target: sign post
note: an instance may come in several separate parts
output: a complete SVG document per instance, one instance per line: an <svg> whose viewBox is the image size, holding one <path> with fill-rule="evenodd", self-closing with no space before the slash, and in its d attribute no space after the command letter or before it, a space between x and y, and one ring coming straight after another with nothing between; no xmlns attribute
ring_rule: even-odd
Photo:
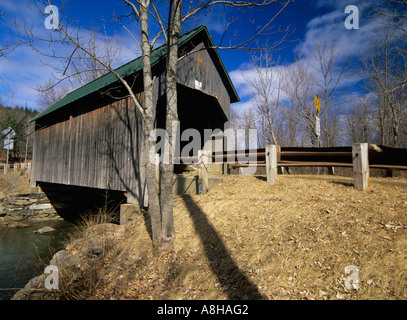
<svg viewBox="0 0 407 320"><path fill-rule="evenodd" d="M320 119L317 115L316 117L315 124L315 133L317 137L317 147L319 147L319 143L320 129Z"/></svg>
<svg viewBox="0 0 407 320"><path fill-rule="evenodd" d="M14 142L12 139L16 134L14 130L10 127L9 127L2 131L3 136L4 135L5 135L4 144L3 148L7 150L6 163L4 173L8 174L8 166L9 150L13 150Z"/></svg>
<svg viewBox="0 0 407 320"><path fill-rule="evenodd" d="M320 145L320 120L319 116L320 112L320 103L318 93L315 94L314 101L316 110L315 127L315 132L317 139L317 146L319 149ZM318 174L320 174L320 167L318 167Z"/></svg>

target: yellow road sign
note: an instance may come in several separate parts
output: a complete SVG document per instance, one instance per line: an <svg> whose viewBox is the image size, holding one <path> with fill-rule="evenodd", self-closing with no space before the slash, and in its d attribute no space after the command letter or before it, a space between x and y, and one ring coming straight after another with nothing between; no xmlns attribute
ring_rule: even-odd
<svg viewBox="0 0 407 320"><path fill-rule="evenodd" d="M320 110L320 103L318 93L316 93L314 100L315 105L317 114L317 116L319 116Z"/></svg>

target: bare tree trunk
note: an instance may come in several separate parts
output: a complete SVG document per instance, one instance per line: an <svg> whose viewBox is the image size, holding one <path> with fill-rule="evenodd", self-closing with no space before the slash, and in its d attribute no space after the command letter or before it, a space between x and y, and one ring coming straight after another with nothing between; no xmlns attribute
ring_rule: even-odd
<svg viewBox="0 0 407 320"><path fill-rule="evenodd" d="M390 103L392 114L392 122L393 140L393 146L396 147L398 146L399 126L399 117L398 119L399 112L396 111L396 106L394 105L398 102L392 102L394 103Z"/></svg>
<svg viewBox="0 0 407 320"><path fill-rule="evenodd" d="M154 107L153 102L153 86L154 82L152 78L150 54L151 54L151 47L149 42L148 13L148 2L140 2L139 10L141 30L142 44L143 70L144 92L144 102L145 116L143 120L143 137L145 149L145 164L148 198L148 210L150 218L153 244L154 248L157 249L161 246L161 215L156 176L156 170L155 163L150 162L148 149L149 150L156 145L154 141L149 141L149 136L154 128L154 124L153 111Z"/></svg>
<svg viewBox="0 0 407 320"><path fill-rule="evenodd" d="M169 11L169 24L167 42L167 49L166 82L166 100L167 106L166 129L168 134L170 150L169 150L169 163L162 164L161 169L160 201L161 205L162 227L162 250L166 251L173 250L175 236L174 229L173 206L173 198L172 189L174 172L173 161L174 151L177 145L172 145L173 139L177 134L177 127L173 125L178 119L177 104L177 79L178 57L178 42L181 25L181 14L182 0L171 0Z"/></svg>

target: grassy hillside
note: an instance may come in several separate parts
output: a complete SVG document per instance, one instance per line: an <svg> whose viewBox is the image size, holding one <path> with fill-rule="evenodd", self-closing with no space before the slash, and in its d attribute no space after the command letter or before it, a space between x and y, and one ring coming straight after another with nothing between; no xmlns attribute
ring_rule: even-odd
<svg viewBox="0 0 407 320"><path fill-rule="evenodd" d="M10 194L19 193L27 193L30 189L29 185L28 176L26 172L18 171L13 171L13 169L9 170L8 174L3 174L3 168L1 168L0 177L0 192L5 196Z"/></svg>
<svg viewBox="0 0 407 320"><path fill-rule="evenodd" d="M407 179L372 179L372 185L365 193L353 189L351 179L325 176L279 176L276 186L269 186L263 177L225 176L219 186L205 195L188 195L177 197L175 209L176 245L175 252L160 256L152 255L150 238L143 216L126 225L106 230L94 227L78 233L76 239L67 246L67 256L79 257L76 272L67 272L60 281L64 298L95 299L338 299L407 299ZM347 289L344 282L350 274L345 274L345 267L355 265L359 271L359 290ZM89 255L89 246L97 240L102 250L98 255Z"/></svg>

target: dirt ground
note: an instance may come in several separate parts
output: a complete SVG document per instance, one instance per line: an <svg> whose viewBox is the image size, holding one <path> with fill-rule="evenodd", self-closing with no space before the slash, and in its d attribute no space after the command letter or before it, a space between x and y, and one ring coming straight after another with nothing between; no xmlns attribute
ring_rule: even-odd
<svg viewBox="0 0 407 320"><path fill-rule="evenodd" d="M399 178L388 179L372 177L369 189L363 192L354 189L350 178L326 176L278 176L278 183L273 186L268 185L263 176L224 176L221 184L205 195L186 195L177 197L174 209L176 234L175 251L162 256L153 256L150 236L143 216L121 227L110 240L110 248L98 262L93 283L87 283L88 290L82 290L79 298L96 299L328 299L407 299L407 180ZM68 256L82 250L79 240L67 246Z"/></svg>

